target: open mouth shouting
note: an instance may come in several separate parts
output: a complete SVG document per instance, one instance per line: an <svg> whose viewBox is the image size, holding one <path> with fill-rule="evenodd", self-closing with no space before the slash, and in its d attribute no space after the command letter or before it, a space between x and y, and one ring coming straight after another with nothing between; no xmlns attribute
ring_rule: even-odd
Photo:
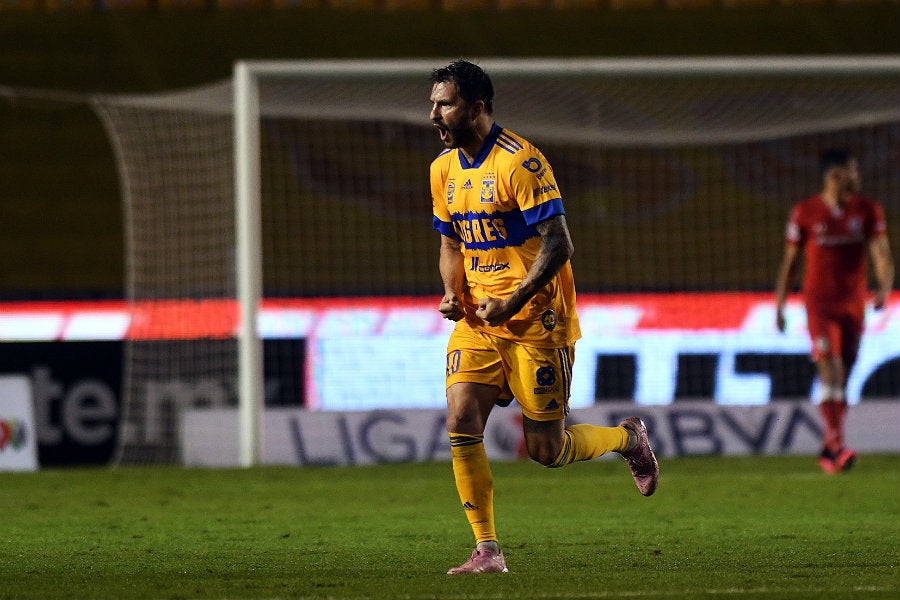
<svg viewBox="0 0 900 600"><path fill-rule="evenodd" d="M451 134L450 129L442 123L436 122L433 125L438 132L441 140L448 148L452 147L452 138Z"/></svg>

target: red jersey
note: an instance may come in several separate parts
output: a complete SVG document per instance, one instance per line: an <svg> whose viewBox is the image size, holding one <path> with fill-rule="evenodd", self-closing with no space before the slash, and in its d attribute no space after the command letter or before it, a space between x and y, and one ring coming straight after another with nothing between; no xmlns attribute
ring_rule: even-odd
<svg viewBox="0 0 900 600"><path fill-rule="evenodd" d="M869 239L886 234L886 224L882 207L877 201L855 194L843 207L831 209L824 201L821 195L815 195L795 205L788 221L786 236L788 242L801 246L805 253L806 263L803 285L803 291L807 304L824 305L852 305L863 306L866 300L867 280L867 250Z"/></svg>

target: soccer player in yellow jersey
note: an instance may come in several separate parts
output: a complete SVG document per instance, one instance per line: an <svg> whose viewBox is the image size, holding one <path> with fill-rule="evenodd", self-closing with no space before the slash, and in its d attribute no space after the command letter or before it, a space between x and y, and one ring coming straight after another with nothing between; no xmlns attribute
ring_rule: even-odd
<svg viewBox="0 0 900 600"><path fill-rule="evenodd" d="M439 269L445 292L438 308L444 317L457 322L448 344L446 363L447 424L456 486L477 545L469 560L447 573L507 572L506 560L500 549L494 523L492 475L483 444L486 421L495 405L506 406L515 398L522 412L525 443L529 457L547 467L561 467L575 461L590 460L608 452L619 452L627 462L640 492L649 497L656 489L659 470L643 421L632 416L613 428L582 424L566 426L575 341L580 337L570 256L574 253L561 197L551 166L539 150L523 138L495 124L493 117L493 85L488 75L475 63L459 60L432 72L431 119L446 149L433 161L430 172L434 227L441 235Z"/></svg>

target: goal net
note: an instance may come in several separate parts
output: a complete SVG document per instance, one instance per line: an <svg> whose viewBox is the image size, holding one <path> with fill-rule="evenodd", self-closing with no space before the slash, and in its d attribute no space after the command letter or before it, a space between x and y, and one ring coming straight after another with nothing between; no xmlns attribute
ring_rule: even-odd
<svg viewBox="0 0 900 600"><path fill-rule="evenodd" d="M326 370L343 370L344 379L372 377L363 363L322 365L309 358L328 343L321 331L341 331L350 345L368 312L336 323L297 326L301 338L314 328L320 336L315 347L272 324L331 314L326 311L290 312L292 306L377 308L380 297L429 304L441 288L436 265L438 240L431 228L428 165L442 147L429 122L430 73L442 60L244 62L232 80L165 95L95 97L94 103L115 145L126 208L128 299L143 311L169 311L167 335L129 341L121 462L178 462L179 414L187 406L242 406L250 462L262 396L268 405L327 407ZM819 190L818 155L826 147L845 146L859 155L865 191L884 202L894 232L900 212L900 62L892 57L677 59L487 59L478 61L494 79L496 121L537 144L552 164L563 196L577 253L573 260L580 297L607 294L686 294L685 314L698 311L713 325L728 320L715 316L722 293L770 293L782 250L784 224L791 204ZM369 383L369 395L381 396L384 406L405 406L416 391L405 388L401 370ZM628 390L610 383L617 375L607 367L594 399ZM779 378L809 378L809 364L795 361L800 372L782 368ZM363 386L341 406L351 408L366 395ZM264 323L252 319L265 306L277 308ZM259 336L267 337L263 361ZM794 389L773 382L771 390ZM406 368L418 368L413 356Z"/></svg>

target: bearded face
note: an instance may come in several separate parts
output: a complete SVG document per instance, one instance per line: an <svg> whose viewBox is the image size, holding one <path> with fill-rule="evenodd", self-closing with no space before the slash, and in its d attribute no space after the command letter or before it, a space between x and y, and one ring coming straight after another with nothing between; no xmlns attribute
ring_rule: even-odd
<svg viewBox="0 0 900 600"><path fill-rule="evenodd" d="M434 127L438 130L442 142L446 148L464 148L476 139L474 116L471 106L459 95L456 84L452 82L441 82L434 84L431 96L432 108L430 116Z"/></svg>

